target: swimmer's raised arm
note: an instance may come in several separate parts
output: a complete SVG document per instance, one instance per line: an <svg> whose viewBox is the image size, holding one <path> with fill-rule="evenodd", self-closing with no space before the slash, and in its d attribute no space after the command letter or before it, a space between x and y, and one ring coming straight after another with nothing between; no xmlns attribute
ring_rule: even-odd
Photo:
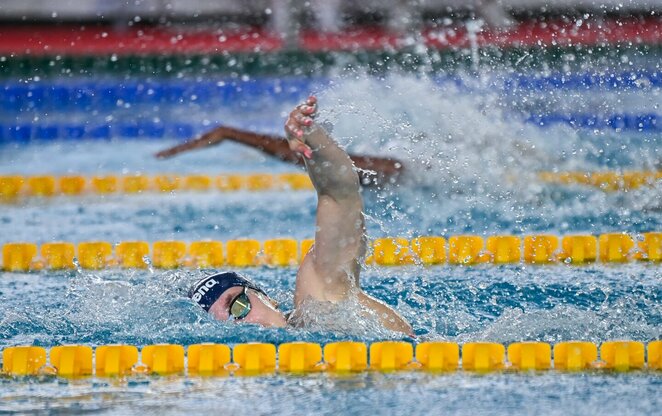
<svg viewBox="0 0 662 416"><path fill-rule="evenodd" d="M313 119L316 113L316 97L310 97L305 103L297 107L290 115L285 127L290 148L294 151L303 154L308 172L318 194L318 202L316 222L315 245L311 253L306 257L308 261L301 268L304 279L297 278L297 290L295 294L295 302L300 300L301 295L310 296L316 299L334 301L343 299L352 285L358 286L359 260L365 251L365 238L362 200L359 191L359 177L349 156L331 138L323 128L314 123Z"/></svg>
<svg viewBox="0 0 662 416"><path fill-rule="evenodd" d="M345 151L338 146L323 128L314 122L317 109L317 99L311 96L307 101L291 112L285 126L289 146L293 151L303 154L308 173L317 191L318 201L316 221L315 244L302 263L297 275L294 303L297 309L305 299L335 302L345 300L354 292L363 308L380 319L385 328L411 335L413 331L407 322L392 309L382 302L369 296L362 291L359 284L360 264L366 250L366 241L362 199L360 194L359 177L352 161Z"/></svg>

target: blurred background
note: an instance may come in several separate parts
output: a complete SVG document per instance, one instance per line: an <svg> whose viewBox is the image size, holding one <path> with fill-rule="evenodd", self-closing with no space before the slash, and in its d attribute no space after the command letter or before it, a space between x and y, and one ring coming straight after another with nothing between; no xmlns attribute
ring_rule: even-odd
<svg viewBox="0 0 662 416"><path fill-rule="evenodd" d="M442 195L462 195L464 206L475 206L468 195L492 195L485 205L507 202L508 207L492 207L501 215L523 201L532 203L548 190L540 186L540 171L610 171L617 179L623 172L660 170L662 26L660 0L601 1L477 0L362 0L254 0L250 1L172 0L103 1L99 0L3 0L0 4L0 142L7 145L0 174L162 172L254 171L290 168L251 153L203 153L170 160L167 164L150 157L156 151L223 125L264 133L282 134L282 122L288 111L312 92L321 96L322 119L335 126L334 135L350 152L398 158L409 167L408 180L437 189ZM550 229L559 225L555 219L541 218L524 225L517 221L497 222L483 215L488 229L526 230L532 226ZM636 198L638 206L657 208L655 196L648 193ZM624 211L618 220L633 223L639 230L649 226ZM591 221L569 221L569 228L590 232ZM465 220L452 226L467 232L476 229ZM215 163L220 154L228 157L220 169ZM391 224L406 231L408 222Z"/></svg>
<svg viewBox="0 0 662 416"><path fill-rule="evenodd" d="M0 2L0 145L0 174L72 174L253 172L294 169L243 147L225 144L212 152L195 152L164 162L151 157L157 151L223 125L261 133L282 134L282 123L289 110L312 92L320 96L322 120L334 126L334 135L349 152L395 158L408 166L407 180L424 188L422 201L441 195L460 201L448 220L434 211L421 223L420 199L412 199L407 219L374 225L381 233L410 231L423 224L428 233L555 230L560 227L590 233L598 220L605 228L645 230L659 222L657 192L627 193L628 203L600 192L590 195L594 202L565 214L557 204L571 204L583 190L565 187L560 195L544 186L540 172L579 172L570 183L588 182L598 189L622 189L624 172L660 170L662 19L662 0L597 1L483 0L354 0L253 0L249 1L173 0L102 1L98 0L4 0ZM587 180L586 173L596 171L610 174ZM536 208L552 200L546 212ZM606 209L619 211L603 219Z"/></svg>
<svg viewBox="0 0 662 416"><path fill-rule="evenodd" d="M86 0L63 0L55 2L46 0L3 0L0 6L0 17L6 21L81 22L102 22L126 25L130 22L160 23L185 22L223 22L229 25L248 25L264 28L280 33L289 33L302 27L331 32L358 25L374 24L398 30L404 30L442 22L446 19L465 20L479 17L493 27L506 27L527 18L545 16L572 16L586 13L603 17L636 14L644 16L659 11L662 4L659 0L559 0L555 1L535 0L397 0L246 0L242 1L222 0L143 0L121 1Z"/></svg>
<svg viewBox="0 0 662 416"><path fill-rule="evenodd" d="M394 76L406 73L427 77L436 83L473 88L463 95L475 95L477 87L506 106L509 114L539 126L566 125L578 129L657 131L657 110L661 32L662 0L562 0L553 2L540 0L354 0L258 0L236 1L210 0L143 0L121 1L81 0L4 0L0 2L0 75L4 88L0 88L0 141L60 138L163 137L185 139L221 122L259 130L274 130L273 117L281 117L281 105L273 106L273 97L286 108L309 93L327 90L330 78L347 80L346 75ZM126 112L130 120L146 119L149 129L113 125L125 119ZM248 113L256 101L260 101L257 120ZM35 122L58 125L56 129L36 129ZM63 127L57 113L66 113L69 124ZM242 118L233 117L236 105L245 112ZM178 110L199 120L183 119ZM163 118L173 121L163 131ZM578 90L602 90L586 95Z"/></svg>

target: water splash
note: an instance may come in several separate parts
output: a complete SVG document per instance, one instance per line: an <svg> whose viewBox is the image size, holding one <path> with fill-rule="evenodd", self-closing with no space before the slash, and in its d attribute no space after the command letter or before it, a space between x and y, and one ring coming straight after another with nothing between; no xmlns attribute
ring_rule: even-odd
<svg viewBox="0 0 662 416"><path fill-rule="evenodd" d="M354 80L346 79L320 95L321 118L330 121L334 126L333 135L352 152L383 155L402 159L411 171L414 182L424 185L442 185L456 192L485 188L491 185L504 186L508 189L515 189L516 185L508 185L504 179L554 164L559 159L552 150L558 150L559 143L550 143L539 129L508 117L508 109L499 106L497 96L489 92L475 96L452 85L440 85L425 77L392 76L387 78L360 77Z"/></svg>

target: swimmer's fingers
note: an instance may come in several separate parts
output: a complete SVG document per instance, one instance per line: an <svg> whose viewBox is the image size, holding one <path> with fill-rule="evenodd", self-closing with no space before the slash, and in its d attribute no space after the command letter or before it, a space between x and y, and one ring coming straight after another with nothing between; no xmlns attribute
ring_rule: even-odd
<svg viewBox="0 0 662 416"><path fill-rule="evenodd" d="M316 106L300 105L292 112L290 116L296 118L302 125L304 120L309 120L311 125L313 119L317 114Z"/></svg>
<svg viewBox="0 0 662 416"><path fill-rule="evenodd" d="M304 115L301 111L300 113L294 115L294 118L297 123L301 126L309 127L313 125L313 120L311 116Z"/></svg>
<svg viewBox="0 0 662 416"><path fill-rule="evenodd" d="M298 106L291 112L285 125L285 129L290 149L296 152L302 153L306 158L312 158L312 152L309 146L306 145L304 137L305 129L311 127L314 122L313 118L316 114L317 108L317 98L311 95L304 103Z"/></svg>
<svg viewBox="0 0 662 416"><path fill-rule="evenodd" d="M288 141L289 146L291 150L304 155L306 158L311 159L313 155L312 154L312 149L302 141L299 139L293 139Z"/></svg>
<svg viewBox="0 0 662 416"><path fill-rule="evenodd" d="M302 141L303 135L303 125L297 121L297 115L293 113L288 120L285 126L289 146L291 150L302 154L309 159L312 158L312 150Z"/></svg>
<svg viewBox="0 0 662 416"><path fill-rule="evenodd" d="M297 106L290 114L288 121L294 119L295 122L302 126L311 126L313 123L313 119L317 114L317 100L315 96L310 96L305 102Z"/></svg>
<svg viewBox="0 0 662 416"><path fill-rule="evenodd" d="M305 116L309 116L307 117L314 118L317 114L317 98L314 96L310 96L306 101L306 102L297 107L301 112Z"/></svg>
<svg viewBox="0 0 662 416"><path fill-rule="evenodd" d="M301 124L296 120L296 116L293 112L288 119L285 125L285 130L288 142L289 141L303 137L303 130Z"/></svg>
<svg viewBox="0 0 662 416"><path fill-rule="evenodd" d="M285 130L288 136L288 140L294 138L302 138L304 133L304 128L312 126L313 120L310 116L305 114L301 107L297 107L296 109L291 112L285 124Z"/></svg>

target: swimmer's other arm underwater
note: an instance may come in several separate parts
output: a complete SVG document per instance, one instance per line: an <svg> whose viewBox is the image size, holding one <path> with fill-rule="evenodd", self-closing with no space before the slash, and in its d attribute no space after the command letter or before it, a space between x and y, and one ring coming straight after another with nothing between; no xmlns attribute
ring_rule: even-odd
<svg viewBox="0 0 662 416"><path fill-rule="evenodd" d="M303 155L306 168L318 195L316 222L315 243L305 257L297 273L294 297L294 310L287 317L277 309L276 304L264 291L244 277L234 272L226 272L204 278L191 289L190 297L217 319L226 320L233 318L237 322L249 322L273 327L298 326L307 321L305 314L314 309L303 307L310 303L349 305L353 303L360 305L360 314L377 320L386 329L413 337L413 329L398 313L384 303L364 293L360 286L360 265L366 250L366 241L362 199L360 193L359 177L351 159L331 138L323 128L314 122L317 110L317 100L312 95L307 101L294 109L290 114L285 124L286 136L290 150Z"/></svg>

